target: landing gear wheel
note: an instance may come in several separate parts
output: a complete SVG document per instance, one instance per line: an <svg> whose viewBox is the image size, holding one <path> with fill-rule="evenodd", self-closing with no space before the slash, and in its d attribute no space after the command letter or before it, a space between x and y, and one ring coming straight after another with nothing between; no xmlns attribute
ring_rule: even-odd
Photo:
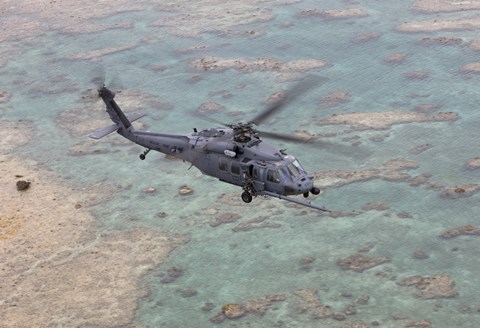
<svg viewBox="0 0 480 328"><path fill-rule="evenodd" d="M308 198L309 196L309 192L304 192L303 194L304 198Z"/></svg>
<svg viewBox="0 0 480 328"><path fill-rule="evenodd" d="M320 193L320 189L316 187L313 187L310 192L315 195L318 195Z"/></svg>
<svg viewBox="0 0 480 328"><path fill-rule="evenodd" d="M241 196L242 200L246 203L250 203L252 200L252 196L249 192L245 191L241 194Z"/></svg>

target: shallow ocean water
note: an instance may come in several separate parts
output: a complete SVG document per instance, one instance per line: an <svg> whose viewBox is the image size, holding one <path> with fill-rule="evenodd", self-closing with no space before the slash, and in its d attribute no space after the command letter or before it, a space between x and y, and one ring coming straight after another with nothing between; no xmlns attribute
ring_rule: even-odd
<svg viewBox="0 0 480 328"><path fill-rule="evenodd" d="M295 82L283 81L276 71L241 72L231 69L220 72L191 72L188 66L191 59L210 55L227 58L273 57L283 61L315 58L329 62L329 67L288 75L295 80L310 73L322 77L322 82L279 113L275 123L264 128L276 132L308 131L315 134L333 132L338 135L324 139L340 146L324 149L275 141L271 142L296 156L309 172L378 168L390 159L403 158L417 162L418 168L404 171L411 175L430 174L430 181L449 188L479 181L479 171L465 169L467 161L480 155L479 75L459 73L462 66L477 60L479 54L466 45L478 36L478 30L446 31L431 33L399 33L395 27L406 21L430 19L434 16L408 10L413 1L392 3L327 1L318 4L306 1L286 5L262 4L274 13L274 19L241 26L241 30L262 31L256 36L208 31L197 38L173 36L166 27L153 27L151 22L174 14L152 10L114 15L100 20L104 22L134 21L133 28L82 34L53 33L35 38L3 42L7 46L21 46L23 52L0 69L0 88L13 96L0 110L2 120L32 120L36 128L33 141L17 149L19 155L31 158L76 186L88 188L94 183L110 183L121 186L110 200L92 208L103 233L142 227L165 233L190 234L190 242L176 249L165 263L142 278L150 294L139 302L135 321L148 327L340 327L350 321L379 322L381 327L405 327L410 320L429 320L433 327L476 327L480 318L478 236L460 236L449 240L438 237L444 230L478 222L480 194L455 198L442 197L439 191L423 185L412 187L408 181L369 180L327 189L313 201L335 211L359 210L370 202L384 202L387 209L366 211L359 215L334 218L274 199L255 199L249 206L240 202L240 189L222 183L181 162L165 160L163 155L150 153L146 161L138 161L141 147L119 142L120 136L114 134L97 142L105 153L74 156L69 153L72 146L86 142L88 133L73 133L65 125L83 126L88 118L81 106L93 106L80 99L83 91L94 87L91 77L104 68L107 82L153 95L157 100L175 105L173 109L159 109L147 104L143 110L149 115L141 120L149 130L178 133L211 126L193 115L201 104L210 100L225 106L230 113L211 113L212 118L223 122L246 121L265 105L261 104L274 92L291 87ZM355 112L381 112L396 108L413 111L416 105L428 103L440 106L438 111L459 113L457 121L397 124L383 130L351 131L344 125L320 125L316 122L331 115ZM412 288L397 285L398 280L414 275L430 276L443 273L454 280L458 297L425 300L415 296ZM251 313L237 320L215 324L210 321L226 303L240 303L271 294L286 294L287 300L274 303L262 317ZM336 314L342 312L353 303L357 311L345 320L316 319L298 310L294 290L316 289L322 304L329 304ZM390 261L360 273L341 269L335 262L369 246L368 256L387 256ZM368 17L331 20L295 15L306 8L335 9L359 6L368 13ZM91 59L67 59L76 53L133 43L130 49ZM319 105L321 97L338 90L347 90L351 99L328 109ZM265 216L270 227L234 232L236 224ZM461 37L462 45L424 45L419 42L425 37ZM241 220L213 227L209 225L217 215L232 212L241 214ZM171 267L183 269L183 275L168 284L161 281ZM407 55L404 63L388 64L382 60L396 51ZM403 73L422 70L430 73L427 79L406 79ZM354 37L371 32L381 33L377 40L354 42ZM438 14L443 18L470 17L476 11ZM78 117L61 123L61 114L78 108ZM187 185L195 191L186 197L177 194L181 185ZM432 144L432 148L415 155L411 150L421 144ZM354 300L363 295L370 295L368 305L358 305ZM415 259L413 253L420 250L428 254L428 259ZM307 256L315 259L307 269L300 264ZM183 52L177 50L206 45L208 49ZM232 97L217 96L214 90L226 90ZM202 311L205 302L214 304L212 311ZM158 189L153 195L143 192L149 186ZM408 212L411 218L398 218L400 212ZM122 94L118 92L116 101L122 107ZM101 113L104 105L99 101L95 110ZM369 138L381 135L383 141L373 141ZM151 65L162 65L162 70L153 70ZM184 296L187 290L195 290L196 294ZM360 144L350 146L352 136Z"/></svg>

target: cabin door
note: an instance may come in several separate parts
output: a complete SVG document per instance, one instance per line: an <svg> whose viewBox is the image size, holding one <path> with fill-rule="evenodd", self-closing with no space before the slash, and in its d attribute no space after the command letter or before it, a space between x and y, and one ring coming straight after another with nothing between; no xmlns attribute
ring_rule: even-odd
<svg viewBox="0 0 480 328"><path fill-rule="evenodd" d="M252 167L252 178L255 189L257 192L265 190L265 170L264 168L256 167Z"/></svg>

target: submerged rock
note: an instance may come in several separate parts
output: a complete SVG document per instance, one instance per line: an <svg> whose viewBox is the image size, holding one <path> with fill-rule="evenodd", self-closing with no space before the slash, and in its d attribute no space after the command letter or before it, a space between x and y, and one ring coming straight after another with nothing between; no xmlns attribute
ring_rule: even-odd
<svg viewBox="0 0 480 328"><path fill-rule="evenodd" d="M368 324L367 324L362 321L351 321L342 326L342 328L367 328L369 327Z"/></svg>
<svg viewBox="0 0 480 328"><path fill-rule="evenodd" d="M362 272L365 270L389 261L388 257L370 257L359 253L355 253L347 258L337 260L336 264L342 268L342 269L347 270L351 270L357 272Z"/></svg>
<svg viewBox="0 0 480 328"><path fill-rule="evenodd" d="M467 162L467 167L471 170L480 168L480 157L476 157L471 159Z"/></svg>
<svg viewBox="0 0 480 328"><path fill-rule="evenodd" d="M246 311L241 305L237 304L227 304L222 307L222 313L229 319L237 319L245 315Z"/></svg>
<svg viewBox="0 0 480 328"><path fill-rule="evenodd" d="M416 259L425 259L429 258L428 253L427 255L424 251L418 250L414 252L413 257Z"/></svg>
<svg viewBox="0 0 480 328"><path fill-rule="evenodd" d="M286 300L287 296L283 294L276 294L272 295L268 295L259 297L248 301L244 304L237 304L233 303L227 304L222 307L222 312L215 316L209 319L210 321L216 323L220 323L227 319L238 319L249 313L257 315L264 315L273 302L280 302Z"/></svg>
<svg viewBox="0 0 480 328"><path fill-rule="evenodd" d="M178 195L184 196L188 195L192 193L193 193L193 189L185 185L184 185L180 187L178 193L180 194Z"/></svg>
<svg viewBox="0 0 480 328"><path fill-rule="evenodd" d="M249 312L257 315L261 315L265 314L268 309L272 304L274 302L281 302L286 300L286 295L282 294L276 294L272 295L269 295L263 296L250 300L246 303L244 305L245 310Z"/></svg>
<svg viewBox="0 0 480 328"><path fill-rule="evenodd" d="M298 313L309 313L313 318L318 319L326 318L330 317L334 315L332 308L328 305L322 304L318 295L318 291L315 289L299 289L293 293L300 298L298 303L297 308Z"/></svg>
<svg viewBox="0 0 480 328"><path fill-rule="evenodd" d="M235 213L224 213L215 218L215 220L211 222L210 221L210 226L215 227L225 223L231 223L239 220L241 217L239 214Z"/></svg>
<svg viewBox="0 0 480 328"><path fill-rule="evenodd" d="M29 189L30 185L30 181L20 180L16 182L16 184L17 190L22 191Z"/></svg>
<svg viewBox="0 0 480 328"><path fill-rule="evenodd" d="M156 188L152 187L148 187L143 190L145 193L154 193L156 192Z"/></svg>
<svg viewBox="0 0 480 328"><path fill-rule="evenodd" d="M383 61L386 63L393 64L398 64L402 63L406 60L406 56L404 53L400 53L396 52L398 53L393 53L384 57Z"/></svg>
<svg viewBox="0 0 480 328"><path fill-rule="evenodd" d="M441 194L442 197L451 198L468 197L478 192L480 192L480 184L464 184L466 185L456 186L452 188L447 188L442 191Z"/></svg>
<svg viewBox="0 0 480 328"><path fill-rule="evenodd" d="M429 320L416 320L415 321L411 321L405 326L403 327L408 328L431 328L432 326Z"/></svg>

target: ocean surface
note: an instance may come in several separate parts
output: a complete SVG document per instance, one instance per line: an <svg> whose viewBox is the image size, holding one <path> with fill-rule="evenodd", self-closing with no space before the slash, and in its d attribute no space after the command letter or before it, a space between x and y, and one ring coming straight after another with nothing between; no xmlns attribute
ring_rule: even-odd
<svg viewBox="0 0 480 328"><path fill-rule="evenodd" d="M14 151L19 156L32 159L76 187L89 189L98 184L117 185L109 200L95 205L92 209L102 233L145 228L165 234L187 234L191 240L173 251L167 261L144 276L142 282L149 294L138 301L134 322L145 327L350 327L406 327L412 322L426 320L434 327L478 327L480 316L480 283L479 236L467 235L446 239L439 236L446 230L471 224L479 225L480 194L441 196L445 190L480 183L479 169L468 168L468 161L480 155L480 75L461 71L464 65L478 61L479 52L468 45L479 36L477 28L429 32L403 33L397 29L403 22L471 17L480 13L474 10L427 14L410 9L414 2L410 1L277 1L248 1L243 5L209 1L194 3L182 1L180 9L143 2L145 10L120 12L90 19L103 24L129 23L127 27L87 32L52 32L43 35L3 40L2 46L22 49L0 69L0 91L7 91L12 97L0 106L1 121L33 121L34 139ZM218 121L232 123L249 120L265 107L265 101L275 92L290 89L305 76L316 76L322 81L291 102L262 129L289 134L302 129L330 143L329 147L265 140L297 157L308 172L354 172L381 167L392 158L416 162L416 168L402 171L409 177L394 179L372 177L326 187L312 202L339 213L337 217L275 199L255 199L248 205L240 200L241 189L203 175L188 163L166 159L163 154L151 152L143 162L137 157L144 150L114 134L95 142L87 134L110 123L102 102L95 98L95 78L105 76L106 85L118 90L115 100L126 112L130 103L147 114L136 127L167 133L190 133L193 129L219 126L196 116L202 103L215 102L223 108L202 114ZM357 129L347 124L318 124L322 119L355 112L374 113L398 110L420 114L423 104L426 116L441 112L457 112L458 120L443 122L404 122L379 129ZM192 60L209 56L250 61L269 57L284 62L309 59L326 61L326 67L285 72L257 69L193 70ZM403 279L417 275L424 277L443 275L455 282L456 297L419 298L416 287L399 285ZM225 318L220 324L211 321L226 304L243 304L266 295L284 295L286 300L270 303L262 315L250 312L235 320ZM316 319L310 308L302 309L298 289L316 290L320 304L328 305L336 316ZM388 257L388 261L360 272L343 269L337 262L359 252L368 257ZM260 8L268 13L265 18L243 23L215 17L237 7ZM319 15L302 15L301 11L342 9L361 8L367 15L334 19ZM238 221L212 226L215 219L230 212L240 214ZM128 45L124 49L82 57L76 55ZM349 96L329 103L325 97L341 90ZM404 59L391 63L384 59L398 52ZM415 176L425 176L427 181L417 186L411 182ZM176 278L167 279L173 267L182 272ZM182 185L194 190L189 195L179 195ZM211 8L213 15L194 17L204 7L204 14ZM234 229L241 223L250 224L251 229ZM457 42L439 42L440 38L458 38ZM177 16L188 12L194 16L180 20ZM358 299L369 295L365 305ZM165 23L153 24L163 17ZM437 39L429 44L424 38Z"/></svg>

